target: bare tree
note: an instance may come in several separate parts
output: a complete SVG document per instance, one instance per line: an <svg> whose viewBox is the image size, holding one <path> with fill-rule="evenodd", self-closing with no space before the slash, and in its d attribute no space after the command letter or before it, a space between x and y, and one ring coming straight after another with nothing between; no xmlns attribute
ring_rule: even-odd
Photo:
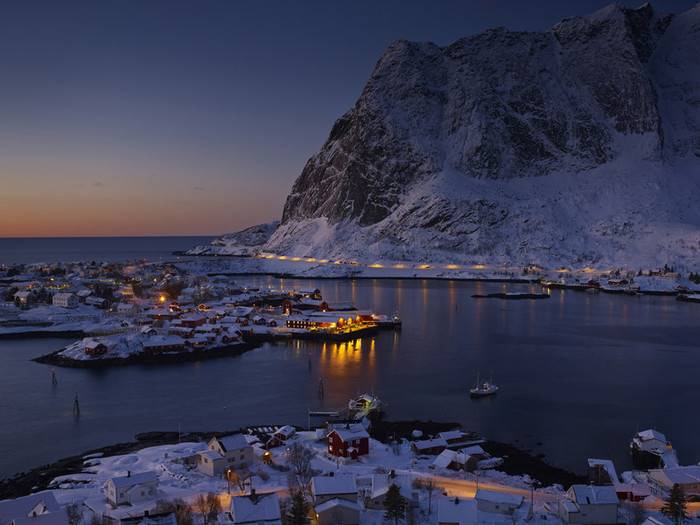
<svg viewBox="0 0 700 525"><path fill-rule="evenodd" d="M207 525L209 522L209 506L206 494L198 494L194 500L192 507L194 511L201 515L204 525Z"/></svg>
<svg viewBox="0 0 700 525"><path fill-rule="evenodd" d="M435 482L433 478L429 477L430 478L425 478L423 482L423 486L427 492L428 496L428 512L430 515L432 508L432 503L433 493L435 492L436 488Z"/></svg>
<svg viewBox="0 0 700 525"><path fill-rule="evenodd" d="M309 483L313 474L311 464L314 454L310 449L298 443L294 443L290 448L288 454L289 464L299 486L305 488Z"/></svg>
<svg viewBox="0 0 700 525"><path fill-rule="evenodd" d="M68 520L69 525L79 525L82 521L82 514L78 505L76 504L71 504L66 507L66 512Z"/></svg>
<svg viewBox="0 0 700 525"><path fill-rule="evenodd" d="M193 525L192 509L183 499L178 498L173 501L175 507L176 519L177 525Z"/></svg>
<svg viewBox="0 0 700 525"><path fill-rule="evenodd" d="M245 493L246 483L250 481L252 477L251 473L247 471L241 471L229 470L227 473L227 478L229 482L236 485L242 493Z"/></svg>
<svg viewBox="0 0 700 525"><path fill-rule="evenodd" d="M209 521L217 521L218 515L222 510L221 502L216 494L210 492L206 496L206 501Z"/></svg>

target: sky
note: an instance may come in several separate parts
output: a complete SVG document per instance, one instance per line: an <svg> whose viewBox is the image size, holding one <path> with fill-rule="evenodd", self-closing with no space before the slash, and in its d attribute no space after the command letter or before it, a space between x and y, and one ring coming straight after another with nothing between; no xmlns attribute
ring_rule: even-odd
<svg viewBox="0 0 700 525"><path fill-rule="evenodd" d="M353 106L382 51L397 38L444 44L498 25L517 30L544 30L566 16L589 14L610 1L502 1L498 0L370 1L128 1L42 2L20 1L3 3L0 19L0 237L146 235L217 235L280 217L286 195L309 157L321 147L334 121ZM679 11L694 5L692 1L668 0L654 4L664 11Z"/></svg>

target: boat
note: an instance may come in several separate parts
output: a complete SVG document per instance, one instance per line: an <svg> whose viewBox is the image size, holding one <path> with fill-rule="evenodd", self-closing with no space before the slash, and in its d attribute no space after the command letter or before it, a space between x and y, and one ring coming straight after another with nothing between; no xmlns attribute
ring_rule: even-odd
<svg viewBox="0 0 700 525"><path fill-rule="evenodd" d="M477 379L474 387L470 389L470 396L476 398L480 397L484 397L496 394L498 392L499 388L492 380L481 382L479 375L477 373Z"/></svg>
<svg viewBox="0 0 700 525"><path fill-rule="evenodd" d="M382 403L380 399L373 395L365 393L353 399L348 402L348 409L353 419L360 420L367 416L372 412L377 412L381 411Z"/></svg>
<svg viewBox="0 0 700 525"><path fill-rule="evenodd" d="M498 292L496 293L478 294L474 294L470 297L475 298L494 298L515 300L524 299L546 299L550 298L550 293L541 293L519 292Z"/></svg>
<svg viewBox="0 0 700 525"><path fill-rule="evenodd" d="M635 434L630 443L630 448L635 468L644 469L670 468L678 466L678 461L676 453L671 444L663 433L653 429L646 429Z"/></svg>

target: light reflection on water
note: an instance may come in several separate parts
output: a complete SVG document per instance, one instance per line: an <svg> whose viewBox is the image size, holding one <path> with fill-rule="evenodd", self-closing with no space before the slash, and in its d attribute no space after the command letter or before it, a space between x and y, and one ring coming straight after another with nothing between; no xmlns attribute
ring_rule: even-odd
<svg viewBox="0 0 700 525"><path fill-rule="evenodd" d="M0 341L0 449L14 451L0 458L0 476L94 447L131 439L136 432L155 430L216 430L251 424L305 424L307 409L339 409L360 392L373 391L387 402L390 418L457 421L492 438L517 443L547 455L551 462L582 472L587 457L613 457L622 469L627 466L627 441L638 428L653 425L669 435L685 463L700 461L700 419L688 417L700 401L700 358L698 351L700 305L686 304L664 297L633 297L554 290L550 299L531 301L476 300L470 295L502 290L503 284L412 280L307 281L261 277L244 281L248 284L290 288L320 287L328 301L347 301L350 296L358 306L389 314L398 311L404 322L402 331L382 331L373 336L342 343L300 342L269 344L244 356L171 366L114 368L100 371L57 369L58 387L51 389L49 368L27 360L65 344L65 340ZM477 372L494 375L502 390L495 398L474 402L467 396ZM77 422L70 413L75 392L80 396L82 415ZM324 381L324 398L318 399L319 378ZM510 286L506 289L538 289L524 285Z"/></svg>

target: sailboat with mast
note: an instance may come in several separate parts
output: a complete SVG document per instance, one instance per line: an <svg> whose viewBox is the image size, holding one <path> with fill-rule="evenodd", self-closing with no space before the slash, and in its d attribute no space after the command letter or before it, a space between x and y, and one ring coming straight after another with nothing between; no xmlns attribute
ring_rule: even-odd
<svg viewBox="0 0 700 525"><path fill-rule="evenodd" d="M474 387L470 389L470 396L474 398L484 397L496 394L499 390L499 387L494 383L492 378L486 381L481 381L480 375L477 371L477 378Z"/></svg>

